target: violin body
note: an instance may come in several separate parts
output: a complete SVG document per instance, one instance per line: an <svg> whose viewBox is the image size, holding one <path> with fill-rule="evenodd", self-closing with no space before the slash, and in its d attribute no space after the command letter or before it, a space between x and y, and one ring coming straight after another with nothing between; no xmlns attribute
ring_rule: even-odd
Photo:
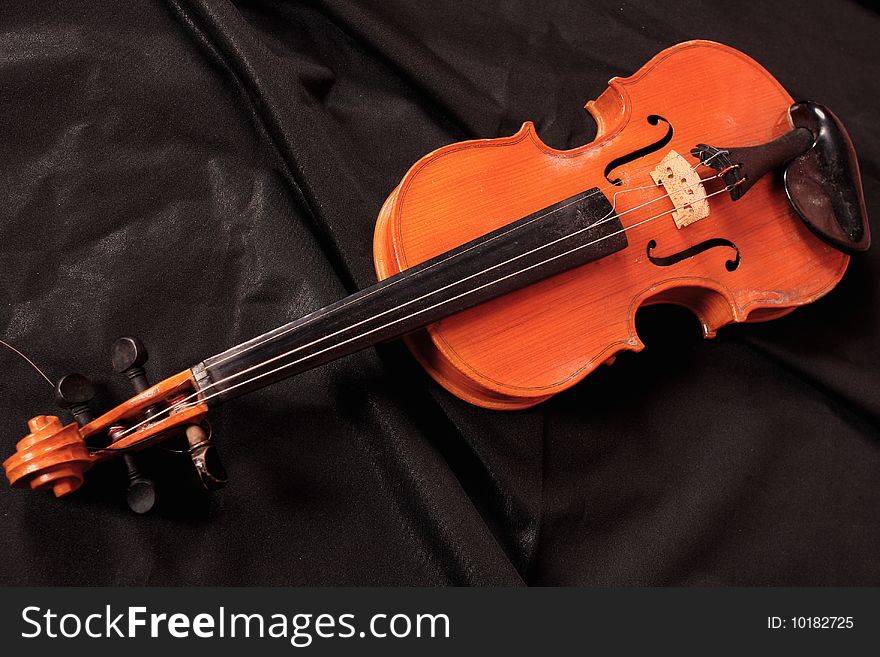
<svg viewBox="0 0 880 657"><path fill-rule="evenodd" d="M686 155L694 144L707 139L724 144L762 144L792 130L788 110L794 100L766 70L744 54L715 42L691 41L661 52L630 78L612 78L606 91L585 106L599 126L594 142L565 152L544 145L529 122L514 136L452 144L426 155L412 167L381 209L374 237L374 262L379 279L386 278L589 188L600 188L612 204L626 231L627 248L446 318L404 338L415 357L437 382L462 399L487 408L514 409L532 406L569 387L621 351L643 349L634 322L637 309L647 304L670 303L687 307L697 316L707 339L726 323L772 320L825 295L842 278L850 257L816 237L791 206L779 177L764 176L736 203L723 193L709 198L710 216L680 229L669 215L649 219L674 207L671 200L659 198L650 173L670 149ZM705 184L709 192L725 187L720 179Z"/></svg>

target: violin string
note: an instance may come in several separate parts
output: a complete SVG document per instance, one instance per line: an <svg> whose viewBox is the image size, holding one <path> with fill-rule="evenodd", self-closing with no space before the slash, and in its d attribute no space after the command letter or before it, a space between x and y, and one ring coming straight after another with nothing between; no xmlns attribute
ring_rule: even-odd
<svg viewBox="0 0 880 657"><path fill-rule="evenodd" d="M296 365L332 349L369 335L378 331L436 308L517 275L593 245L604 240L626 232L650 222L656 219L676 211L677 208L651 217L582 245L499 278L464 292L456 296L423 309L335 344L273 369L235 384L206 396L196 402L188 403L188 407L204 402L242 386ZM229 380L249 371L262 367L271 362L289 354L284 354L220 380L213 385ZM729 191L733 186L728 186L715 192L707 194L705 198ZM206 386L202 392L212 386Z"/></svg>
<svg viewBox="0 0 880 657"><path fill-rule="evenodd" d="M609 234L521 270L517 271L412 314L330 346L324 349L237 383L223 390L204 396L205 392L220 385L294 353L342 332L348 331L363 323L382 315L375 316L305 345L301 345L289 351L222 378L181 399L153 416L135 424L117 436L117 441L146 424L154 422L164 415L169 415L177 411L203 403L220 395L293 366L336 347L366 336L377 331L428 311L434 308L500 282L506 279L593 245L604 240L626 232L677 210L674 208ZM615 215L613 211L598 221L563 237L501 263L488 269L446 286L449 287L525 256L599 225L615 217L623 216L650 204L670 197L669 193ZM682 189L687 189L721 177L719 173ZM730 190L733 186L727 186L721 189L705 195L705 199ZM407 303L411 303L441 291L446 288L440 288ZM191 402L199 396L203 397ZM94 451L102 451L101 447Z"/></svg>
<svg viewBox="0 0 880 657"><path fill-rule="evenodd" d="M347 327L305 345L301 345L289 351L256 364L215 381L182 399L151 417L136 424L119 434L117 440L135 431L142 426L156 420L163 415L170 414L179 409L187 408L216 397L224 392L235 389L276 372L295 365L307 359L325 352L335 347L352 341L381 329L432 309L441 303L372 330L366 333L352 338L262 374L240 382L230 387L203 397L197 401L190 401L202 395L207 391L229 381L245 375L270 363L289 356L296 352L339 334L348 331L389 311ZM615 216L613 210L598 221L585 227L551 242L542 245L499 264L431 292L407 303L412 303L476 276L547 247L555 243L595 227L615 217L623 216L653 203L670 197L669 193L633 207ZM542 262L537 263L531 267L517 272L464 293L444 302L446 303L498 282L532 268L592 245L617 234L623 233L642 224L638 223L608 235ZM719 173L691 185L680 189L684 190L721 177ZM673 209L650 218L643 223L673 213L677 208ZM707 195L705 198L730 190L728 187Z"/></svg>
<svg viewBox="0 0 880 657"><path fill-rule="evenodd" d="M10 344L0 339L0 346L2 346L13 352L22 358L46 380L50 386L54 388L55 384L45 373L42 369L35 364L29 357Z"/></svg>
<svg viewBox="0 0 880 657"><path fill-rule="evenodd" d="M622 213L616 215L613 208L605 215L593 223L522 253L516 255L502 262L454 281L394 307L320 337L308 343L302 344L284 353L260 362L206 386L202 392L220 384L281 359L352 330L366 323L374 321L379 318L413 304L493 270L559 243L586 231L606 223L616 217L621 217L670 196L666 194L635 206ZM684 190L721 177L717 174L681 189Z"/></svg>
<svg viewBox="0 0 880 657"><path fill-rule="evenodd" d="M548 216L594 196L603 190L597 189L595 191L582 193L575 198L570 199L568 203L548 211L522 223L511 227L488 239L472 246L466 248L455 254L449 254L432 263L424 268L423 272L433 269L443 264L453 257L459 257L477 248L481 248L492 242ZM293 320L294 325L269 336L265 336L252 344L245 343L240 351L233 349L229 355L221 357L213 362L211 366L216 366L260 346L271 340L279 338L296 329L301 329L317 320L319 316L307 317L301 324ZM384 291L399 283L401 279L390 280L384 287L374 289L351 301L343 300L343 304L339 307L339 311L356 302L360 302L380 291ZM657 185L652 185L618 191L614 196L613 202L616 202L616 196L621 193L653 188Z"/></svg>
<svg viewBox="0 0 880 657"><path fill-rule="evenodd" d="M539 220L601 193L619 187L612 184L592 191L584 192L563 205L536 216L524 222L511 226L494 236L486 240L465 249L454 255L450 254L425 267L422 271L428 271L443 264L453 257L458 257L475 249L484 247L491 242L506 236ZM216 366L261 346L271 340L279 338L294 330L304 328L321 317L312 313L312 317L306 316L305 321L299 322L293 319L293 325L262 339L257 338L253 343L244 343L239 350L230 350L229 356L221 357L213 362L211 366ZM381 291L386 290L399 283L402 279L396 279L381 287L365 293L356 300L344 301L338 310L342 310L353 303L360 302ZM614 214L618 196L622 194L656 188L657 184L636 187L617 190L612 196L610 216ZM695 171L698 166L707 165L712 159L729 152L721 150L713 154L703 161L698 161L690 167L689 171ZM647 166L633 173L634 176L644 172Z"/></svg>
<svg viewBox="0 0 880 657"><path fill-rule="evenodd" d="M458 285L476 277L549 247L557 243L568 239L605 223L616 217L620 217L669 197L669 193L635 206L619 214L615 214L614 207L605 215L593 223L563 236L508 259L491 267L466 276L404 303L326 335L322 336L311 342L296 347L288 352L260 362L247 369L228 376L203 388L202 392L210 388L282 358L286 357L353 329L359 326L407 306L416 303L445 290ZM680 189L684 190L721 177L717 174ZM656 188L654 184L645 188ZM213 367L218 363L212 363Z"/></svg>

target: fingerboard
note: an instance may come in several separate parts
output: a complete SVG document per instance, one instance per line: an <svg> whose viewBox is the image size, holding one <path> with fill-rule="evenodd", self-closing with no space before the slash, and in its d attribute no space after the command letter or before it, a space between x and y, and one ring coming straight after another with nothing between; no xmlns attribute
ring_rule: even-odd
<svg viewBox="0 0 880 657"><path fill-rule="evenodd" d="M567 270L596 260L625 248L628 243L620 221L606 197L596 187L545 208L309 314L212 357L192 369L204 398L210 405L225 401L387 340L394 339L459 312Z"/></svg>

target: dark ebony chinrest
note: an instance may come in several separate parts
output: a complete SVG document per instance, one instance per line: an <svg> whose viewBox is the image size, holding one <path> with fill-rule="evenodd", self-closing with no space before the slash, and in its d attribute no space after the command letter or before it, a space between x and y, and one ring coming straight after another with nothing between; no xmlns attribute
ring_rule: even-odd
<svg viewBox="0 0 880 657"><path fill-rule="evenodd" d="M794 208L809 227L826 242L847 251L866 251L870 245L870 235L856 153L848 134L839 119L826 107L810 101L797 103L789 109L794 126L808 129L814 136L813 145L804 153L792 160L786 168L784 176L786 192Z"/></svg>

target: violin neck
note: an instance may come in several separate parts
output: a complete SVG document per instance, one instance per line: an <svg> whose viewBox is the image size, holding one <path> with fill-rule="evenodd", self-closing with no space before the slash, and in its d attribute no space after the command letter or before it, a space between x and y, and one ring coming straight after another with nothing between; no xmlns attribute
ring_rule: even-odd
<svg viewBox="0 0 880 657"><path fill-rule="evenodd" d="M548 207L382 281L341 300L212 357L192 368L203 399L210 404L222 402L387 340L391 340L466 309L561 272L624 249L628 245L622 226L606 197L597 187Z"/></svg>

